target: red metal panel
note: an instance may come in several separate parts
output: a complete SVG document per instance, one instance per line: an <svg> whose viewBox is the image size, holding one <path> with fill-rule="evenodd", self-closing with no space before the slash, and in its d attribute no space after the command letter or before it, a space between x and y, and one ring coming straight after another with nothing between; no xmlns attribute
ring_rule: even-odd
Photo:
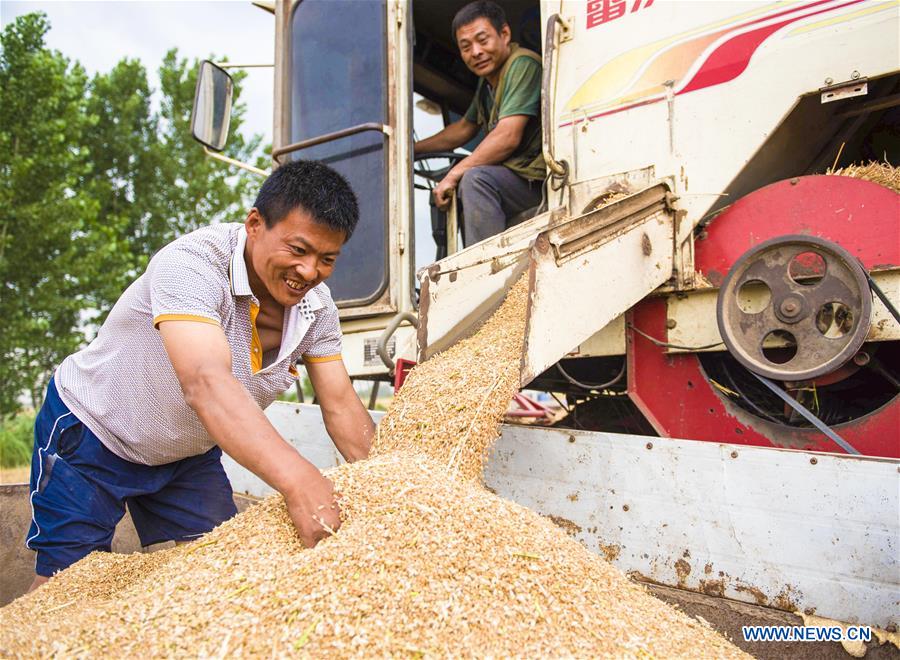
<svg viewBox="0 0 900 660"><path fill-rule="evenodd" d="M730 268L740 256L750 248L768 239L788 234L809 234L835 242L862 260L867 269L900 268L900 195L887 188L870 182L843 176L806 176L774 183L740 199L716 218L707 229L706 238L697 240L695 262L697 270L703 273L714 285L719 286Z"/></svg>
<svg viewBox="0 0 900 660"><path fill-rule="evenodd" d="M696 266L717 286L733 264L749 247L780 235L805 233L837 242L860 259L868 269L900 267L900 195L875 184L846 177L812 176L774 183L738 201L709 226L706 239L696 241ZM662 436L709 441L834 452L842 450L818 431L777 425L754 416L717 394L709 383L695 354L669 354L632 330L626 327L629 396ZM835 430L863 454L900 458L900 396L854 422L834 426ZM656 338L667 340L667 303L663 297L643 300L628 315L629 324Z"/></svg>
<svg viewBox="0 0 900 660"><path fill-rule="evenodd" d="M777 425L754 416L718 395L708 381L696 356L692 354L668 354L645 338L626 327L628 351L628 389L630 397L660 435L674 438L843 453L841 449L818 431ZM883 407L855 421L833 427L839 434L864 455L900 458L900 396ZM653 337L666 339L666 299L657 298L644 300L629 313L629 323Z"/></svg>

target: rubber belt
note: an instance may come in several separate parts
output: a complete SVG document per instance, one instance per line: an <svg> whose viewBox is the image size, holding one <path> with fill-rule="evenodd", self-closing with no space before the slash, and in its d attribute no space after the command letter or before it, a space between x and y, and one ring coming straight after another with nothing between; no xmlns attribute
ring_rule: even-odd
<svg viewBox="0 0 900 660"><path fill-rule="evenodd" d="M815 416L806 408L770 380L751 371L750 373L754 376L776 395L789 405L820 431L828 437L848 453L856 455L861 455L861 453Z"/></svg>

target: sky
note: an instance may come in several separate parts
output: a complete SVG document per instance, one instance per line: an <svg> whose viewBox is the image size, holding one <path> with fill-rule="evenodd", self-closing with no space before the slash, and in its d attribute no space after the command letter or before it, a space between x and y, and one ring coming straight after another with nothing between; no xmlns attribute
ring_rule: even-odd
<svg viewBox="0 0 900 660"><path fill-rule="evenodd" d="M181 58L206 58L213 54L236 63L272 63L274 58L274 16L245 0L124 2L68 1L0 1L0 21L4 26L19 15L39 10L47 14L51 28L45 39L48 46L81 63L89 73L106 72L124 57L141 60L147 69L153 88L159 88L156 71L167 50L177 46ZM272 134L272 68L246 69L248 76L243 84L242 99L247 106L245 133L258 133L264 135L264 143L270 143Z"/></svg>

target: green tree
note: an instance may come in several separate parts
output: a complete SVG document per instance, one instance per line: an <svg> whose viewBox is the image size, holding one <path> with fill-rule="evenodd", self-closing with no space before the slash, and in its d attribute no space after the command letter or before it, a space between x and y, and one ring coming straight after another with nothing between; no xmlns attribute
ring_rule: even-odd
<svg viewBox="0 0 900 660"><path fill-rule="evenodd" d="M49 23L41 13L19 17L3 29L0 62L0 265L3 285L0 291L0 356L0 417L17 411L21 392L29 392L37 405L50 374L62 359L82 346L104 318L122 291L143 271L152 254L171 240L200 226L223 221L241 221L260 181L259 177L208 158L190 136L190 118L198 62L179 59L175 49L168 52L160 68L159 111L154 111L146 70L139 61L123 59L110 72L97 74L89 82L82 68L43 45ZM245 139L239 132L245 110L236 92L227 155L248 161L259 151L260 137Z"/></svg>
<svg viewBox="0 0 900 660"><path fill-rule="evenodd" d="M16 411L21 392L30 392L33 401L40 401L40 386L53 366L82 343L83 337L77 332L86 292L84 273L92 260L86 245L77 239L90 233L98 212L96 201L79 187L79 180L87 168L82 139L91 122L82 109L88 81L82 68L44 46L44 36L50 26L42 14L28 14L7 25L0 36L0 226L0 317L3 326L0 335L0 416Z"/></svg>
<svg viewBox="0 0 900 660"><path fill-rule="evenodd" d="M85 186L100 205L99 216L104 226L97 231L108 234L104 259L97 259L97 284L90 298L100 321L123 290L144 269L151 255L174 238L204 225L226 221L241 221L260 180L257 176L206 157L198 144L190 136L190 117L199 62L179 59L174 49L168 52L158 73L161 82L159 112L151 112L151 92L144 67L138 61L122 60L107 74L97 74L91 82L87 110L97 124L87 137L89 170L85 178ZM239 132L245 110L237 88L227 154L234 158L248 161L259 148L260 137L247 140ZM235 74L238 83L245 74Z"/></svg>

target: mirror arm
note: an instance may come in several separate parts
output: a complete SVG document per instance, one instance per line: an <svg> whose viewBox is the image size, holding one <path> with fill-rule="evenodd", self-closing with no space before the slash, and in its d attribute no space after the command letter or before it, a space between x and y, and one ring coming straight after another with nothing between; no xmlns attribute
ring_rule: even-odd
<svg viewBox="0 0 900 660"><path fill-rule="evenodd" d="M203 144L203 151L207 156L225 163L247 170L264 178L268 176L269 172L243 162L212 151L208 147Z"/></svg>

